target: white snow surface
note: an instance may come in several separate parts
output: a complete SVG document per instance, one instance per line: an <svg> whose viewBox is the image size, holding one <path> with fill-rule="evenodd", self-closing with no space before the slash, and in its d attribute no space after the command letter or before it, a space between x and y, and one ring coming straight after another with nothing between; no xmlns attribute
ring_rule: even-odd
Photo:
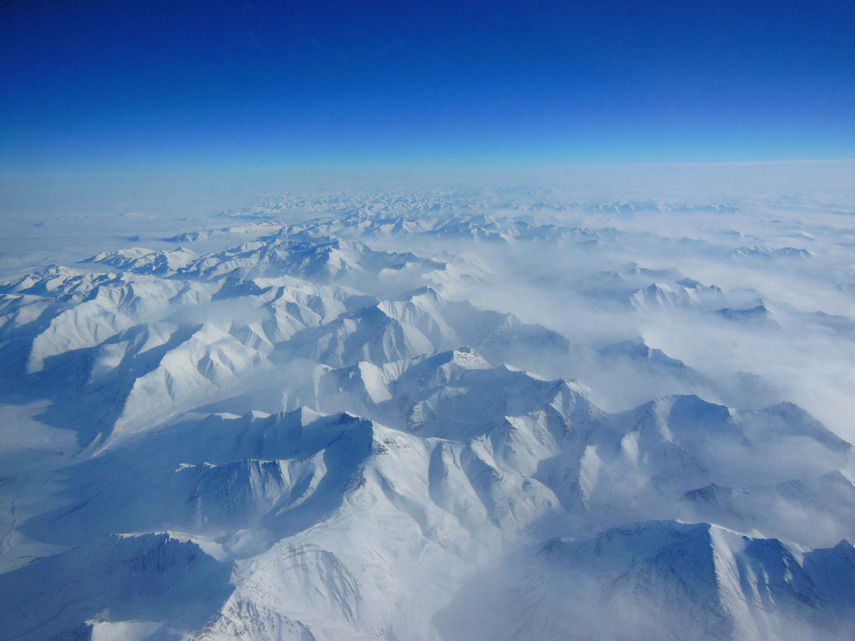
<svg viewBox="0 0 855 641"><path fill-rule="evenodd" d="M855 316L851 203L761 199L583 201L564 191L508 190L283 198L227 214L227 223L103 252L77 263L14 276L0 288L0 638L12 640L375 640L418 641L612 639L782 640L851 638L855 632L855 432L845 412L854 390Z"/></svg>

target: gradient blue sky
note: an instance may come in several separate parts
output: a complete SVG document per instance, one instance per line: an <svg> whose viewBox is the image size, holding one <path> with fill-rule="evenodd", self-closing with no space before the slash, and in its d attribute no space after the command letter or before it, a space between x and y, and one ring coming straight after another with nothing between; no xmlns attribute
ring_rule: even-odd
<svg viewBox="0 0 855 641"><path fill-rule="evenodd" d="M160 167L330 167L411 164L520 165L855 158L855 2L695 0L601 2L443 2L335 2L95 0L0 0L0 169L38 171Z"/></svg>

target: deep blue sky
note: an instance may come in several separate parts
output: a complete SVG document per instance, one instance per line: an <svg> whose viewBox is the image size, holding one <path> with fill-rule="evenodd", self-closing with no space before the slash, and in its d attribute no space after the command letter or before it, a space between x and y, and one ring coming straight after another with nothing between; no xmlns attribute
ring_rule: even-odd
<svg viewBox="0 0 855 641"><path fill-rule="evenodd" d="M0 168L41 170L118 167L340 166L375 164L547 164L855 158L855 1L660 0L565 2L510 1L352 2L93 0L0 0Z"/></svg>

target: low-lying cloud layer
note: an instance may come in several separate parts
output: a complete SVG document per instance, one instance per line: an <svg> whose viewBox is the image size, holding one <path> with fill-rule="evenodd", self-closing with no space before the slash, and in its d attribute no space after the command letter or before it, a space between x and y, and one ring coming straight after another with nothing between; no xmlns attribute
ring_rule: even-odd
<svg viewBox="0 0 855 641"><path fill-rule="evenodd" d="M855 285L850 238L853 199L836 166L808 166L799 190L768 179L798 175L789 165L709 176L686 168L670 169L668 185L648 169L613 176L610 196L603 184L396 191L331 192L264 198L253 205L208 219L126 218L124 242L107 227L103 246L74 262L21 274L25 251L12 261L0 290L0 411L3 418L0 466L0 622L15 640L70 635L114 639L484 639L645 638L738 639L843 638L853 629L855 479L849 406L855 387Z"/></svg>

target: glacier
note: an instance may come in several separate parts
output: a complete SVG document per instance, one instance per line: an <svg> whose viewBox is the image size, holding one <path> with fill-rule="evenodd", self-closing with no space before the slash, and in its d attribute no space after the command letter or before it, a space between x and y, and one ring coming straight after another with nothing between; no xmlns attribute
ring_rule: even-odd
<svg viewBox="0 0 855 641"><path fill-rule="evenodd" d="M562 639L833 640L855 635L855 432L847 418L855 320L849 243L840 234L855 211L804 218L816 203L748 201L577 200L560 190L535 193L507 190L291 196L229 211L174 234L137 235L134 244L3 277L0 302L0 638L12 640L365 640Z"/></svg>

